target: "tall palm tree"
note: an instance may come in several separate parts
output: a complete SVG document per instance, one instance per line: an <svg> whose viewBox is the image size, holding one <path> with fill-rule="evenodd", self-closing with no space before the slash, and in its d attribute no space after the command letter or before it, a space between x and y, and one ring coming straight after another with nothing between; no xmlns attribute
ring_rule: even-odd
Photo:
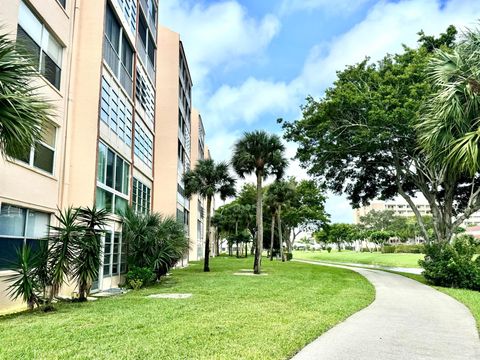
<svg viewBox="0 0 480 360"><path fill-rule="evenodd" d="M272 232L274 232L275 218L276 216L277 220L277 228L279 240L279 248L282 261L286 261L285 260L283 249L283 242L282 219L282 209L288 205L294 195L294 189L291 182L277 180L272 184L268 188L267 193L267 197L270 209L272 213ZM273 236L272 234L271 243L271 260L273 260Z"/></svg>
<svg viewBox="0 0 480 360"><path fill-rule="evenodd" d="M458 171L473 175L480 170L480 134L479 125L480 103L480 64L478 60L480 56L480 30L467 30L458 44L454 47L453 51L438 50L433 57L429 65L428 70L432 84L435 90L434 97L428 102L423 117L418 126L421 144L436 163L445 164L450 173Z"/></svg>
<svg viewBox="0 0 480 360"><path fill-rule="evenodd" d="M277 135L269 134L264 131L245 132L243 137L235 143L232 164L236 172L242 179L248 174L255 173L257 180L257 203L256 212L257 236L254 266L254 274L260 274L261 268L261 256L263 248L263 219L262 196L262 181L270 175L275 175L279 180L282 176L287 165L287 160L284 155L285 147Z"/></svg>
<svg viewBox="0 0 480 360"><path fill-rule="evenodd" d="M205 248L204 269L205 272L210 271L209 266L210 241L211 211L212 199L218 192L223 200L230 196L235 196L235 179L229 173L229 168L228 164L223 162L217 163L211 159L202 159L197 162L194 170L188 170L184 175L183 179L185 190L185 196L189 198L193 195L197 194L207 199L206 232Z"/></svg>
<svg viewBox="0 0 480 360"><path fill-rule="evenodd" d="M35 143L42 135L42 124L52 116L51 105L37 94L38 87L32 84L32 80L39 75L35 69L34 62L29 59L15 42L9 39L8 34L1 34L0 39L0 156L20 158L24 157Z"/></svg>

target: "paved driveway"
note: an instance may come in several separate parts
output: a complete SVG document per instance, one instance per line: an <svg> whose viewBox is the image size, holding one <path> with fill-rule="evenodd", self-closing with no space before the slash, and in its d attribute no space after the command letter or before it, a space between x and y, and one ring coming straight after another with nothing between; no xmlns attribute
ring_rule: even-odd
<svg viewBox="0 0 480 360"><path fill-rule="evenodd" d="M445 360L469 360L480 359L480 342L474 318L465 306L452 298L430 287L403 276L382 271L305 261L299 261L316 265L348 268L363 275L376 287L376 298L371 305L350 317L321 336L294 356L292 360L346 360L350 359L389 360L397 359L414 360L420 359Z"/></svg>

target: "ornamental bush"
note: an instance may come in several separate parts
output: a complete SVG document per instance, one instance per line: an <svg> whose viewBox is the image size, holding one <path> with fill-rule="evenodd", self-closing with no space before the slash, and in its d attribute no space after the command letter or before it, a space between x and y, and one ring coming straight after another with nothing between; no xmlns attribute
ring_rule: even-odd
<svg viewBox="0 0 480 360"><path fill-rule="evenodd" d="M476 290L480 290L480 257L474 258L475 253L477 246L475 239L467 235L461 235L455 239L452 244L429 244L425 245L425 259L418 262L424 269L423 275L428 282L438 286L461 288Z"/></svg>
<svg viewBox="0 0 480 360"><path fill-rule="evenodd" d="M143 286L146 286L151 283L154 277L154 272L149 268L143 267L137 267L133 266L126 275L126 286L137 290Z"/></svg>

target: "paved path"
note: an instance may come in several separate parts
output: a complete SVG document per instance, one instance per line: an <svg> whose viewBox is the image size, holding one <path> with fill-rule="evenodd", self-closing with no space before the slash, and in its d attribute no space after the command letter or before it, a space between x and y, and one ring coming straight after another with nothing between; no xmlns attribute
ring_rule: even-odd
<svg viewBox="0 0 480 360"><path fill-rule="evenodd" d="M292 360L367 360L412 360L429 359L433 360L480 359L480 342L474 318L466 307L452 298L430 287L403 276L382 271L305 261L300 261L317 265L324 265L351 269L366 277L376 288L376 298L370 306L356 313L343 322L329 330L294 356Z"/></svg>
<svg viewBox="0 0 480 360"><path fill-rule="evenodd" d="M386 270L420 275L423 271L423 268L417 268L399 267L395 267L380 265L366 264L345 262L338 262L323 260L312 260L311 262L327 265L342 265L350 267L360 267L381 270Z"/></svg>

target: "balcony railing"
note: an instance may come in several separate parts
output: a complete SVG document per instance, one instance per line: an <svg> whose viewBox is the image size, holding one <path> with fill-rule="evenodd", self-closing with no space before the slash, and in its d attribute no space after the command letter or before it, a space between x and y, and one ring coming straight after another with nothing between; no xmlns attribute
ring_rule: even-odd
<svg viewBox="0 0 480 360"><path fill-rule="evenodd" d="M137 50L138 56L140 59L151 81L151 82L155 84L155 68L147 54L147 52L142 40L139 35L138 37L137 35Z"/></svg>
<svg viewBox="0 0 480 360"><path fill-rule="evenodd" d="M109 39L105 36L104 41L104 46L103 50L104 54L104 58L112 70L114 74L118 74L118 68L120 59L118 54L111 43Z"/></svg>
<svg viewBox="0 0 480 360"><path fill-rule="evenodd" d="M155 39L156 39L156 34L157 30L156 25L156 19L150 14L147 2L146 0L140 0L141 8L142 6L145 16L145 17L147 20L148 25Z"/></svg>
<svg viewBox="0 0 480 360"><path fill-rule="evenodd" d="M129 96L132 97L133 93L133 80L131 76L123 64L121 64L120 69L120 82L122 86L126 91Z"/></svg>

